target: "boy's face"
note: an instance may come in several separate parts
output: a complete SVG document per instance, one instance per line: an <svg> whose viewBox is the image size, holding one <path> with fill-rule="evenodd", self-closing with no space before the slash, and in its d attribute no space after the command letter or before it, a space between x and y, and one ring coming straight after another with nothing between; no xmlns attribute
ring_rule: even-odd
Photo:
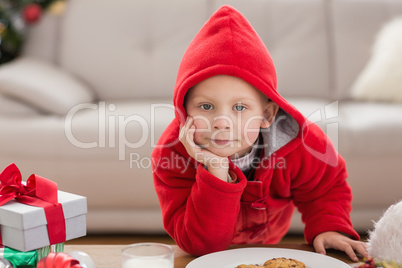
<svg viewBox="0 0 402 268"><path fill-rule="evenodd" d="M193 117L196 130L194 134L194 142L198 145L221 157L228 157L235 158L240 157L248 153L258 137L261 128L267 128L272 124L279 107L251 85L240 78L224 75L216 75L201 82L189 90L186 96L185 102L185 106L188 116Z"/></svg>

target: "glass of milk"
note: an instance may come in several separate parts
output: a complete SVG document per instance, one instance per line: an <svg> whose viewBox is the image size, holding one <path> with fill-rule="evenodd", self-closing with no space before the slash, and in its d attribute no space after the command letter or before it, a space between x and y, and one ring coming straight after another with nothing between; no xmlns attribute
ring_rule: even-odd
<svg viewBox="0 0 402 268"><path fill-rule="evenodd" d="M174 268L174 251L172 246L164 244L158 243L135 243L137 244L132 244L126 247L122 250L122 264L123 268L140 268L144 267L151 268Z"/></svg>

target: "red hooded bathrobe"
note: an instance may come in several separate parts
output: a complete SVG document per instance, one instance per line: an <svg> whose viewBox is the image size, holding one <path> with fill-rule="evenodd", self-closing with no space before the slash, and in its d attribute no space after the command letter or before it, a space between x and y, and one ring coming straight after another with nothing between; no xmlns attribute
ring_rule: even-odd
<svg viewBox="0 0 402 268"><path fill-rule="evenodd" d="M359 240L358 234L353 230L350 217L352 195L351 190L346 181L347 175L344 161L318 126L310 122L281 96L277 92L276 72L271 56L260 38L246 19L236 10L228 6L223 6L207 21L186 50L179 68L174 92L175 118L163 133L152 155L154 183L162 210L164 227L169 234L183 250L195 255L200 255L226 249L230 244L249 243L278 243L288 230L295 205L302 214L302 219L305 224L305 239L311 244L316 235L326 231L338 231ZM230 171L235 173L238 181L234 184L227 183L211 175L204 167L189 156L184 147L178 140L180 124L184 124L187 115L183 103L186 92L194 85L212 76L224 74L241 78L265 94L270 99L278 104L280 108L273 127L263 134L264 149L260 164L256 169L252 180L247 180L242 171L230 162Z"/></svg>

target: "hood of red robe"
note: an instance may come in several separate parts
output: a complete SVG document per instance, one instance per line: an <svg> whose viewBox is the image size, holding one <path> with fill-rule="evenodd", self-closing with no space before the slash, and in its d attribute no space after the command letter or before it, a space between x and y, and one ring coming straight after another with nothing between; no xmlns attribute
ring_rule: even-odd
<svg viewBox="0 0 402 268"><path fill-rule="evenodd" d="M270 155L297 137L301 137L301 133L306 121L303 115L285 100L277 91L277 80L275 66L269 51L250 23L241 13L231 6L221 6L209 19L198 32L184 53L178 72L174 91L173 102L175 106L175 117L179 123L184 124L187 116L184 106L185 95L190 88L202 81L216 75L228 75L240 78L252 85L263 93L271 100L278 104L280 108L276 120L274 133L263 133L264 141L270 148L266 149L266 156Z"/></svg>

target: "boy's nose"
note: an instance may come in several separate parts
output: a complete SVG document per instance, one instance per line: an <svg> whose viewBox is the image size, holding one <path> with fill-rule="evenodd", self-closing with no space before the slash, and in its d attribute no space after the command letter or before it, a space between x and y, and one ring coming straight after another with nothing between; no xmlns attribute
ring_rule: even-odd
<svg viewBox="0 0 402 268"><path fill-rule="evenodd" d="M233 124L233 123L230 117L226 116L219 116L215 118L214 119L213 124L213 128L217 130L229 130Z"/></svg>

